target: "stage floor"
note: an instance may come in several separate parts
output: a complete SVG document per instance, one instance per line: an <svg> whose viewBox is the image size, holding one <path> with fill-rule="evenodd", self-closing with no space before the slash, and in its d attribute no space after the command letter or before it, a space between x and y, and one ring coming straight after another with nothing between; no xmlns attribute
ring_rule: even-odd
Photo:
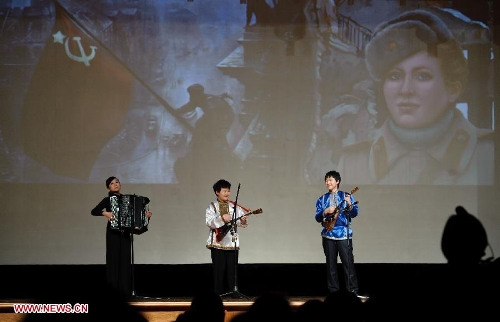
<svg viewBox="0 0 500 322"><path fill-rule="evenodd" d="M139 296L127 302L135 308L150 322L166 322L175 321L178 315L188 310L191 304L191 298L181 297L170 297L166 298L156 297L139 297ZM5 322L22 322L27 313L15 313L14 308L17 304L42 303L27 299L4 299L0 301L0 321ZM235 316L246 311L253 304L256 299L255 297L237 298L223 298L223 303L226 310L226 316L225 321L228 322ZM308 297L288 297L290 304L294 310L309 300L316 299L323 300L325 297ZM92 310L90 303L88 310Z"/></svg>

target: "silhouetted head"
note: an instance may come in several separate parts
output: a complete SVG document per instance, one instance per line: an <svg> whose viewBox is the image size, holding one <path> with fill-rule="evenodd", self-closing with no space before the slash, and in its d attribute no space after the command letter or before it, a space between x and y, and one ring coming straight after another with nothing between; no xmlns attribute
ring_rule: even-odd
<svg viewBox="0 0 500 322"><path fill-rule="evenodd" d="M295 312L295 320L298 322L305 321L309 322L310 321L323 321L328 320L328 315L325 306L324 302L318 299L310 299L299 306Z"/></svg>
<svg viewBox="0 0 500 322"><path fill-rule="evenodd" d="M481 222L474 216L470 214L461 206L456 206L456 214L450 216L445 225L441 241L441 248L444 255L450 264L477 264L485 254L485 250L488 244L486 232Z"/></svg>
<svg viewBox="0 0 500 322"><path fill-rule="evenodd" d="M195 321L220 322L224 322L225 318L225 309L221 297L213 291L202 291L193 297L190 308L193 316L198 320Z"/></svg>
<svg viewBox="0 0 500 322"><path fill-rule="evenodd" d="M248 310L247 313L251 321L267 322L268 321L291 321L293 314L292 308L287 297L283 293L274 291L270 291L258 297Z"/></svg>
<svg viewBox="0 0 500 322"><path fill-rule="evenodd" d="M188 87L187 90L190 95L199 95L204 94L204 86L200 84L193 84Z"/></svg>
<svg viewBox="0 0 500 322"><path fill-rule="evenodd" d="M193 84L187 88L190 98L190 102L194 103L197 106L204 107L206 104L207 100L207 96L205 93L205 87L200 84Z"/></svg>

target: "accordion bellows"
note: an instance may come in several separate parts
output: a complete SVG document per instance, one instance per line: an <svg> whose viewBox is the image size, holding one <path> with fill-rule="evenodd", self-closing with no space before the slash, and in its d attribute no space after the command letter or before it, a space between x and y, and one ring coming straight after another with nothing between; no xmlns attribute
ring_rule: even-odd
<svg viewBox="0 0 500 322"><path fill-rule="evenodd" d="M142 234L148 230L149 219L146 216L146 206L149 202L149 198L141 196L135 195L116 195L110 197L111 211L114 215L114 219L110 221L111 225L111 229L118 230L132 230L134 234Z"/></svg>

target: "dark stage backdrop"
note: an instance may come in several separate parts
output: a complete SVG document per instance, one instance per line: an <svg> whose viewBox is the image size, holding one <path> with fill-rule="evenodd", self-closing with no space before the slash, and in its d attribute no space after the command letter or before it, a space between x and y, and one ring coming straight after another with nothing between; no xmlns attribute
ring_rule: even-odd
<svg viewBox="0 0 500 322"><path fill-rule="evenodd" d="M106 283L105 265L10 265L0 267L1 276L8 276L17 283L6 283L0 290L0 299L13 300L62 298L66 301L70 294L83 295L85 290L90 290L92 295L97 295ZM280 291L290 296L299 297L309 296L318 297L327 295L325 264L239 264L238 269L238 289L242 294L253 297L259 296L268 291ZM170 265L154 264L134 264L134 295L155 298L191 297L203 290L213 289L212 276L212 264L174 264ZM446 276L447 264L403 264L376 263L372 264L355 264L360 283L360 291L371 296L398 291L405 292L419 282L429 283L435 277ZM490 285L494 284L498 266L494 262L477 267L479 276L488 280ZM61 276L72 276L71 280L61 278ZM343 277L341 273L340 281L343 286Z"/></svg>
<svg viewBox="0 0 500 322"><path fill-rule="evenodd" d="M211 184L223 177L232 183L232 199L247 208L264 210L249 218L249 226L238 231L241 244L240 263L324 263L319 226L314 219L316 199L325 192L323 175L329 170L341 170L343 191L359 190L354 194L361 212L352 222L356 263L445 263L439 240L446 220L459 204L481 219L489 236L490 252L500 250L499 222L498 119L498 22L495 1L476 1L467 8L466 1L257 1L254 10L236 0L62 1L35 0L27 2L0 1L0 219L0 265L85 265L104 264L106 218L92 217L89 211L107 194L105 179L115 175L122 181L122 193L148 197L153 215L147 232L134 238L134 261L139 264L210 264L210 252L204 247L209 231L204 222L205 207L215 198ZM385 167L365 151L376 141L388 114L384 98L365 63L365 44L373 37L376 26L407 10L424 9L442 18L463 48L470 67L467 84L454 109L467 120L478 138L458 135L453 147L433 150L449 168L416 179L412 172L421 165L418 151L397 168ZM439 144L446 132L429 144ZM455 3L449 8L429 5ZM375 68L385 55L371 62Z"/></svg>

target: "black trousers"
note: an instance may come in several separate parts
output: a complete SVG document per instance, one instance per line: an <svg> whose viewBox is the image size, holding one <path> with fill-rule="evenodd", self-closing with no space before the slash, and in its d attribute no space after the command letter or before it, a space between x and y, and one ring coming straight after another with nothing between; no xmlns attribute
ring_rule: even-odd
<svg viewBox="0 0 500 322"><path fill-rule="evenodd" d="M352 239L338 240L329 239L322 237L322 243L324 252L326 259L327 281L327 285L329 293L335 292L340 290L339 282L339 278L337 266L337 256L339 256L342 263L345 278L346 288L348 291L358 293L358 282L354 264L353 250L352 243Z"/></svg>
<svg viewBox="0 0 500 322"><path fill-rule="evenodd" d="M108 227L106 230L106 276L108 285L116 291L120 292L123 296L128 297L132 295L132 282L131 241L130 232L127 231L123 232L111 229Z"/></svg>
<svg viewBox="0 0 500 322"><path fill-rule="evenodd" d="M211 248L211 257L213 266L214 286L214 292L220 295L234 290L236 281L236 266L238 262L238 250L223 250L219 249Z"/></svg>

